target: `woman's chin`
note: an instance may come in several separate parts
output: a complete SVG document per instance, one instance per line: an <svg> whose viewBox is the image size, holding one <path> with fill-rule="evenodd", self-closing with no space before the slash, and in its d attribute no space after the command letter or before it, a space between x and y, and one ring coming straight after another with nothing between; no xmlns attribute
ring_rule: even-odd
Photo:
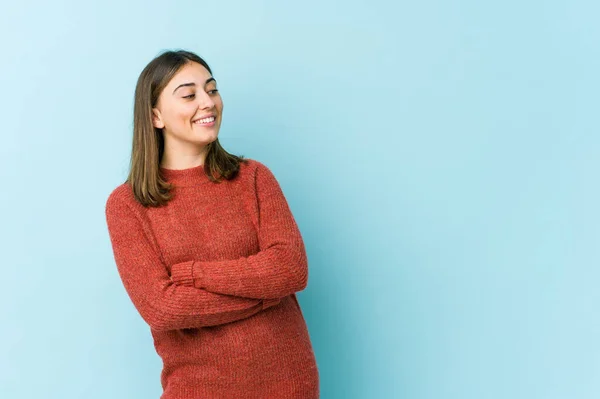
<svg viewBox="0 0 600 399"><path fill-rule="evenodd" d="M200 145L207 145L215 141L218 137L219 136L215 133L214 135L203 135L199 137L196 136L191 140Z"/></svg>

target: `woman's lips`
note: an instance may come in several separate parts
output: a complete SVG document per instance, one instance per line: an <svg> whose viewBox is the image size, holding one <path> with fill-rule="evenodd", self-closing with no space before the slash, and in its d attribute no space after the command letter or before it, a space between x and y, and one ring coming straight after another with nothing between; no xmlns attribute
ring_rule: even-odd
<svg viewBox="0 0 600 399"><path fill-rule="evenodd" d="M212 116L211 117L200 119L193 122L196 125L198 125L206 127L214 126L216 121L216 117Z"/></svg>

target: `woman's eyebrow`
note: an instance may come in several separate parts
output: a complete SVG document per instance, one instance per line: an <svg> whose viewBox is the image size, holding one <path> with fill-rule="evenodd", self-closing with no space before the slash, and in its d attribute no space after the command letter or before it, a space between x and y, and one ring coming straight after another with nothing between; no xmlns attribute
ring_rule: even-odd
<svg viewBox="0 0 600 399"><path fill-rule="evenodd" d="M189 82L191 83L185 83L178 86L174 89L173 94L181 87L193 86L197 85L193 82ZM205 82L205 86L212 81L214 81L216 84L216 79L213 77L209 77Z"/></svg>

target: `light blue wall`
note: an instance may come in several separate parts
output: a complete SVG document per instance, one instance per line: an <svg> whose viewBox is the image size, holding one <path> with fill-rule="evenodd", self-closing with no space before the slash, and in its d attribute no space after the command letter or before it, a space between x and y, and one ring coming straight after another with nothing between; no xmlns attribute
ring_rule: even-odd
<svg viewBox="0 0 600 399"><path fill-rule="evenodd" d="M298 295L308 324L321 374L322 398L493 399L600 398L600 187L599 180L600 6L594 1L356 1L251 2L243 1L118 1L90 2L64 1L12 1L0 8L2 144L0 148L2 270L0 348L0 398L159 398L161 363L153 348L149 331L127 298L114 264L104 218L105 197L127 176L134 84L143 66L163 48L187 48L205 57L213 68L226 106L220 140L229 151L265 162L278 177L306 240L310 270L309 287Z"/></svg>

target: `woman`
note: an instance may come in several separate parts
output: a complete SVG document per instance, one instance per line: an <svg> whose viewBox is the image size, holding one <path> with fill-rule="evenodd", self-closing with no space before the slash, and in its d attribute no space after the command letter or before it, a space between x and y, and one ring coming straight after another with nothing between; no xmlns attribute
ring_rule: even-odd
<svg viewBox="0 0 600 399"><path fill-rule="evenodd" d="M153 59L140 74L135 91L133 143L130 170L127 181L114 189L106 200L106 219L117 269L131 301L150 328L156 351L163 361L161 399L230 398L271 398L302 399L319 397L319 375L306 324L295 294L306 287L308 277L307 258L302 237L277 180L269 169L258 161L229 154L219 145L218 134L222 118L223 104L210 68L203 59L187 51L168 51Z"/></svg>

